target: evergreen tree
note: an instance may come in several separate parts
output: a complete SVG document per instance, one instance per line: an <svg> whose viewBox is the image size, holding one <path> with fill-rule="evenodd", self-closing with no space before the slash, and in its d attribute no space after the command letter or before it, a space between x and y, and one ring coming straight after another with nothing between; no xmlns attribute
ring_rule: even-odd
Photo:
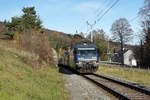
<svg viewBox="0 0 150 100"><path fill-rule="evenodd" d="M22 10L24 14L23 14L21 18L22 18L22 23L25 29L30 29L34 28L38 29L41 28L41 23L42 23L38 16L36 14L35 7L26 7L28 8L23 8Z"/></svg>
<svg viewBox="0 0 150 100"><path fill-rule="evenodd" d="M24 33L22 32L26 33L27 30L33 30L31 29L38 30L42 30L41 32L42 33L44 32L42 32L43 30L42 29L42 25L41 25L42 23L40 19L36 14L35 7L27 7L22 9L23 13L24 14L20 17L12 17L11 21L6 21L4 22L6 27L7 27L7 32L4 34L10 36L10 39L13 39L14 35L19 32L20 33Z"/></svg>

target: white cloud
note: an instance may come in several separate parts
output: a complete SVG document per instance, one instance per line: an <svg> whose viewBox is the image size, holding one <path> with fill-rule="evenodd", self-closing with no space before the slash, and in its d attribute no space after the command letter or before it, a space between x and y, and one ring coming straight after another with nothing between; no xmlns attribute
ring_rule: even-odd
<svg viewBox="0 0 150 100"><path fill-rule="evenodd" d="M96 2L83 2L81 3L77 5L76 5L75 9L81 13L87 13L92 12L98 9L101 5L100 3Z"/></svg>

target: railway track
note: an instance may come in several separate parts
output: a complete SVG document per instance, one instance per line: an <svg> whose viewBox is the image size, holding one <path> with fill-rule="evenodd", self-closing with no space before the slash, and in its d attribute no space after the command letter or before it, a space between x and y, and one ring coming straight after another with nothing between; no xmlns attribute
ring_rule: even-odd
<svg viewBox="0 0 150 100"><path fill-rule="evenodd" d="M78 74L85 78L86 79L90 81L101 88L102 88L106 91L113 95L120 100L150 100L150 88L145 86L140 85L136 83L126 82L128 81L121 80L111 77L103 75L97 74L81 74L77 72L77 71L67 67L63 67L66 68L72 72L76 74Z"/></svg>
<svg viewBox="0 0 150 100"><path fill-rule="evenodd" d="M134 84L134 85L130 83L117 80L106 76L95 74L90 74L86 75L81 75L85 78L96 84L96 85L101 87L102 88L115 96L120 100L150 100L150 90L149 90L144 87L143 88Z"/></svg>

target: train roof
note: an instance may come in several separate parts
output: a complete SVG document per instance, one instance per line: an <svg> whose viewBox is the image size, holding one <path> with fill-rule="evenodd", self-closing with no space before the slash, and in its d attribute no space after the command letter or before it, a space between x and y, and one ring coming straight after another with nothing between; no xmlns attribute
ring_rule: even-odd
<svg viewBox="0 0 150 100"><path fill-rule="evenodd" d="M89 40L82 40L78 42L74 47L75 48L96 48L96 45L92 44Z"/></svg>

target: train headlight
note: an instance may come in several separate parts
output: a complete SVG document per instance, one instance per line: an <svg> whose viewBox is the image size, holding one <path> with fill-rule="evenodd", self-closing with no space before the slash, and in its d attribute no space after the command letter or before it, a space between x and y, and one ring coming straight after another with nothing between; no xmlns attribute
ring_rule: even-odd
<svg viewBox="0 0 150 100"><path fill-rule="evenodd" d="M75 64L79 67L82 67L82 62L79 62Z"/></svg>
<svg viewBox="0 0 150 100"><path fill-rule="evenodd" d="M82 64L80 61L78 64Z"/></svg>
<svg viewBox="0 0 150 100"><path fill-rule="evenodd" d="M96 64L98 62L95 61L92 63Z"/></svg>

